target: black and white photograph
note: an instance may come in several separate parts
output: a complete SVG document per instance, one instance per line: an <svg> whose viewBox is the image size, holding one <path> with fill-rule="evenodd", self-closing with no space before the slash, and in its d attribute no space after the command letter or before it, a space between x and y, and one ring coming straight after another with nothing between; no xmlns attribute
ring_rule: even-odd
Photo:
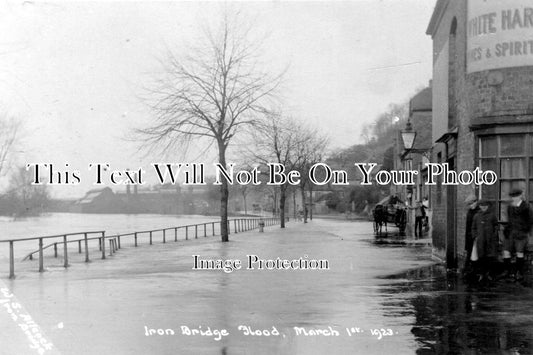
<svg viewBox="0 0 533 355"><path fill-rule="evenodd" d="M298 354L533 354L533 2L529 0L166 1L5 1L0 2L0 355L183 354Z"/></svg>

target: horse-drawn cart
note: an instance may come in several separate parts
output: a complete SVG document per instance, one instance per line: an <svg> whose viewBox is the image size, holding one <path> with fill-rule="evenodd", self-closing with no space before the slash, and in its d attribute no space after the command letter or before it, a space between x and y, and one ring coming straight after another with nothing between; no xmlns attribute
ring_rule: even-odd
<svg viewBox="0 0 533 355"><path fill-rule="evenodd" d="M405 231L407 220L407 211L404 202L395 196L387 196L387 197L378 202L372 211L374 226L374 232L377 234L381 234L383 225L385 225L386 231L387 233L387 223L394 224L399 230L402 235Z"/></svg>

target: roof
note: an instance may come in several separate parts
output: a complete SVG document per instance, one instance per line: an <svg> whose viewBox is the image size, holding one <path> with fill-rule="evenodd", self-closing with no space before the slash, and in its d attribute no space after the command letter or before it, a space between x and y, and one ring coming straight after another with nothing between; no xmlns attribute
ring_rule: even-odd
<svg viewBox="0 0 533 355"><path fill-rule="evenodd" d="M96 197L100 196L102 192L88 192L84 197L77 202L79 204L89 203L93 202Z"/></svg>
<svg viewBox="0 0 533 355"><path fill-rule="evenodd" d="M443 15L449 2L449 0L438 0L435 6L430 22L426 31L426 34L432 36L434 35L439 25Z"/></svg>
<svg viewBox="0 0 533 355"><path fill-rule="evenodd" d="M432 87L427 87L414 96L410 101L410 112L417 111L432 111Z"/></svg>
<svg viewBox="0 0 533 355"><path fill-rule="evenodd" d="M105 190L112 190L108 187L104 187L102 188L98 188L89 190L87 193L88 194L96 192L103 192Z"/></svg>
<svg viewBox="0 0 533 355"><path fill-rule="evenodd" d="M89 190L84 197L77 201L76 203L79 204L85 204L92 203L94 200L96 198L105 192L109 191L109 192L113 193L111 189L108 187L104 187L106 188L95 189Z"/></svg>

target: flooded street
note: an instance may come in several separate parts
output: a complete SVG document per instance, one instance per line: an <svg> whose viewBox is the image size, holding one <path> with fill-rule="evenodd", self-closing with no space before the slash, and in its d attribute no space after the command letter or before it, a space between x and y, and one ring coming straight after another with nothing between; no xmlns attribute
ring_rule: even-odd
<svg viewBox="0 0 533 355"><path fill-rule="evenodd" d="M394 293L400 296L383 303L384 309L391 309L387 316L394 318L414 317L411 332L417 344L417 354L531 354L533 341L533 293L529 285L525 287L518 284L500 281L481 287L473 287L465 284L455 275L447 275L441 266L424 268L389 277L390 280L402 279L383 288L383 293Z"/></svg>
<svg viewBox="0 0 533 355"><path fill-rule="evenodd" d="M315 220L307 225L291 222L286 230L270 226L263 234L255 231L230 235L231 242L223 244L212 238L124 248L107 260L95 260L89 264L75 263L66 271L61 268L51 268L45 273L23 272L13 281L2 279L60 353L67 354L412 354L456 353L483 354L489 353L516 354L530 353L533 333L533 291L518 284L497 283L493 289L469 288L453 275L447 277L444 269L430 258L431 250L429 246L376 243L371 223L328 220ZM247 255L256 255L261 259L324 259L329 261L329 270L246 270ZM193 270L193 254L205 259L242 260L243 268L226 273L222 270ZM0 323L7 324L9 330L0 335L2 344L11 338L12 353L33 353L7 316L0 311Z"/></svg>

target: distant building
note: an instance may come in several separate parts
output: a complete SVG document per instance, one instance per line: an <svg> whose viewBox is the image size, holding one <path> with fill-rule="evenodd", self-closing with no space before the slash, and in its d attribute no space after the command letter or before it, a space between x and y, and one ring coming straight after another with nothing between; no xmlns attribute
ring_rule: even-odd
<svg viewBox="0 0 533 355"><path fill-rule="evenodd" d="M405 142L403 141L401 131L398 131L393 150L393 170L400 171L416 171L417 174L414 179L414 185L405 185L391 184L391 194L395 194L400 200L405 201L412 207L416 201L421 201L425 198L430 196L429 186L424 183L427 178L428 170L426 164L429 160L432 143L432 87L430 81L430 85L419 92L410 99L409 104L409 114L408 119L416 136L412 148L408 150L405 149ZM415 210L409 210L406 231L407 235L412 235L414 231Z"/></svg>
<svg viewBox="0 0 533 355"><path fill-rule="evenodd" d="M421 200L430 195L429 186L423 184L427 176L427 168L425 164L429 161L429 157L432 144L432 138L431 134L432 126L432 89L430 81L430 86L426 87L411 98L409 102L409 115L408 119L416 133L415 141L411 150L405 150L405 144L402 138L401 131L398 131L393 150L393 170L414 170L418 172L414 186L391 184L391 194L395 194L403 201L409 202L410 204L414 201Z"/></svg>
<svg viewBox="0 0 533 355"><path fill-rule="evenodd" d="M150 187L138 188L134 186L133 190L127 186L126 191L114 192L108 187L88 191L84 197L70 204L69 212L88 213L114 213L137 214L202 214L207 215L219 213L220 203L218 192L218 187L210 184L193 186L183 188L178 185L166 184ZM235 212L235 201L240 199L238 195L230 199L229 212Z"/></svg>
<svg viewBox="0 0 533 355"><path fill-rule="evenodd" d="M124 208L123 202L116 197L111 188L107 187L88 191L84 197L74 203L72 207L72 212L87 213L117 213Z"/></svg>

